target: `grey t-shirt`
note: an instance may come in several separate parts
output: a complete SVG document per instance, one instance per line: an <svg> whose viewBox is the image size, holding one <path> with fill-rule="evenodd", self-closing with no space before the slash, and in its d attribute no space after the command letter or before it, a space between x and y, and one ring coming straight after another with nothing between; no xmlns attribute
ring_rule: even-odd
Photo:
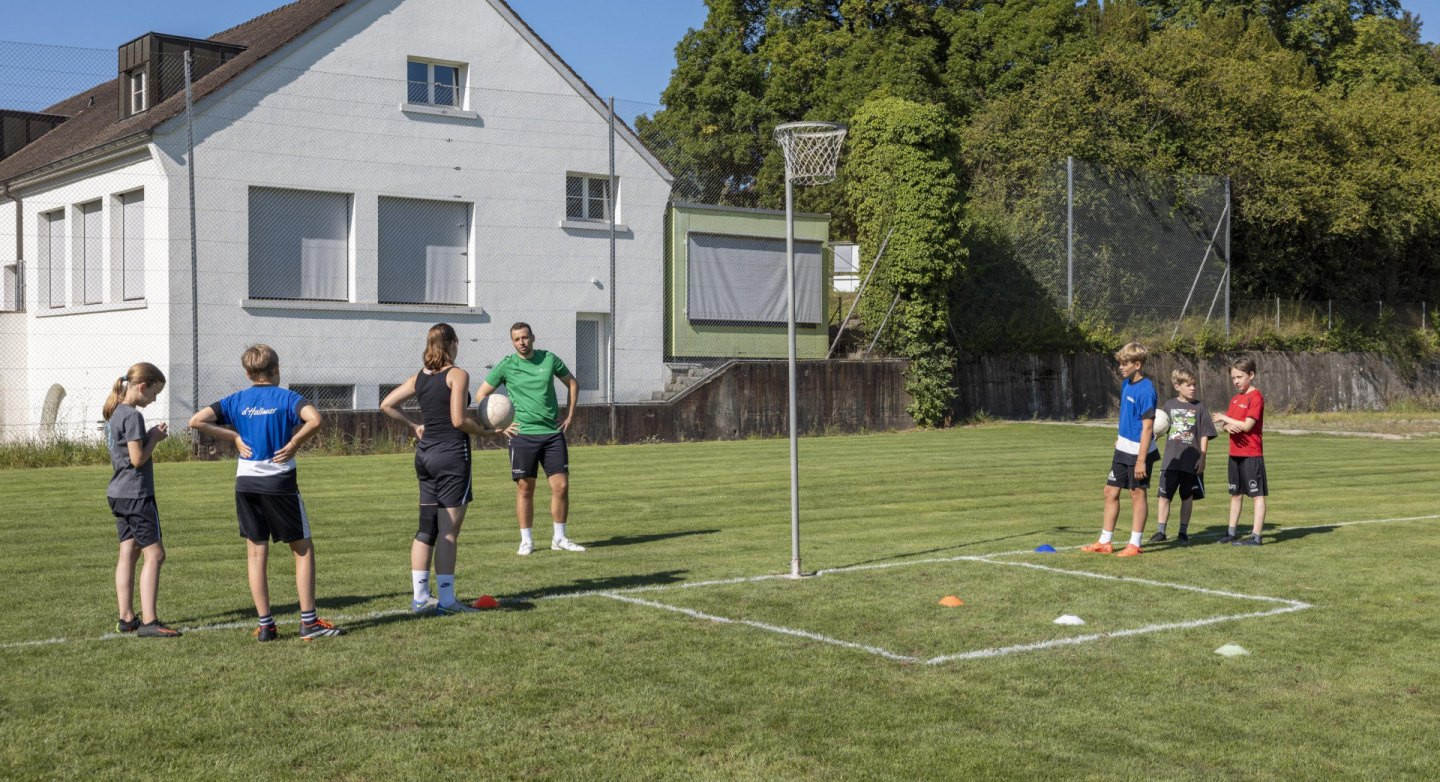
<svg viewBox="0 0 1440 782"><path fill-rule="evenodd" d="M107 492L108 498L141 498L154 496L153 460L148 460L139 469L132 465L127 443L138 441L144 446L147 434L145 420L139 410L127 404L119 404L107 423L107 443L111 457L113 472Z"/></svg>
<svg viewBox="0 0 1440 782"><path fill-rule="evenodd" d="M1162 470L1177 470L1195 474L1200 456L1199 438L1214 438L1218 436L1210 415L1202 402L1187 403L1177 397L1164 403L1161 408L1169 416L1170 424L1166 437Z"/></svg>

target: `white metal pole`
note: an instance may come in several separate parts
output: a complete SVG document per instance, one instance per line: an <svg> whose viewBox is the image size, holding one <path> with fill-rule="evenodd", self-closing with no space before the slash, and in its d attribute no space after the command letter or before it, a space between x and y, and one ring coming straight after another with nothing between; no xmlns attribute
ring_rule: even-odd
<svg viewBox="0 0 1440 782"><path fill-rule="evenodd" d="M192 74L192 51L187 49L184 55L185 107L187 134L187 169L190 235L190 258L192 333L192 408L198 410L200 401L199 374L198 269L198 249L195 176Z"/></svg>
<svg viewBox="0 0 1440 782"><path fill-rule="evenodd" d="M788 391L789 447L791 526L792 559L790 576L799 578L802 574L800 549L799 516L798 437L796 305L793 198L793 184L787 170L785 186L786 220L787 278Z"/></svg>
<svg viewBox="0 0 1440 782"><path fill-rule="evenodd" d="M613 96L609 99L609 130L608 135L609 151L609 173L607 213L609 218L609 277L606 282L609 295L609 317L606 332L606 398L608 410L611 442L618 440L615 400L617 309L616 305L617 247L615 207L618 203L615 146L616 121L615 114L615 100Z"/></svg>

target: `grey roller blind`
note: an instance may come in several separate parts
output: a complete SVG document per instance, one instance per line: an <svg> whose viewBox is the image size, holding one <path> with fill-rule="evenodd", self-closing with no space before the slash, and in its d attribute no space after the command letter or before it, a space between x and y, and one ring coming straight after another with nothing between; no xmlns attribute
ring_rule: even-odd
<svg viewBox="0 0 1440 782"><path fill-rule="evenodd" d="M40 215L40 233L38 245L39 255L39 266L44 276L45 298L47 306L51 308L63 307L66 303L65 258L65 218L63 209Z"/></svg>
<svg viewBox="0 0 1440 782"><path fill-rule="evenodd" d="M470 226L470 204L453 202L381 197L379 201L379 301L390 303L468 304L469 300L470 265L468 253Z"/></svg>
<svg viewBox="0 0 1440 782"><path fill-rule="evenodd" d="M787 321L786 262L785 240L777 239L691 233L688 238L688 318L693 321L709 320L766 323L782 323ZM796 241L796 323L819 323L821 319L821 243Z"/></svg>
<svg viewBox="0 0 1440 782"><path fill-rule="evenodd" d="M349 299L349 242L350 196L345 194L251 187L249 197L249 292L253 298L339 300Z"/></svg>
<svg viewBox="0 0 1440 782"><path fill-rule="evenodd" d="M75 260L76 288L82 295L81 303L89 304L103 302L102 207L99 201L81 205L77 248L80 257Z"/></svg>
<svg viewBox="0 0 1440 782"><path fill-rule="evenodd" d="M122 299L127 300L143 299L145 294L144 289L144 195L142 190L120 196L121 218L120 222L121 234L119 245L121 256L119 266L121 281Z"/></svg>
<svg viewBox="0 0 1440 782"><path fill-rule="evenodd" d="M580 391L599 391L601 372L601 331L599 322L592 319L576 319L576 357L574 374L578 380Z"/></svg>

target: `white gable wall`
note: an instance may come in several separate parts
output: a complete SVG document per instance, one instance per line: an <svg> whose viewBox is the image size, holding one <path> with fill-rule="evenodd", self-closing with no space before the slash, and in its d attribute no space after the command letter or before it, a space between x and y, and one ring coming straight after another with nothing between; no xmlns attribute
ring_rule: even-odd
<svg viewBox="0 0 1440 782"><path fill-rule="evenodd" d="M60 179L20 189L25 276L26 312L0 315L0 356L6 367L25 367L24 371L0 376L0 437L34 437L47 393L54 383L65 390L55 434L80 435L92 433L102 413L100 409L116 378L137 361L151 361L169 373L170 347L167 339L169 306L166 180L145 149L124 159ZM120 249L118 245L119 194L145 190L145 298L125 302L114 280ZM84 305L74 270L79 206L97 200L101 203L103 302ZM38 236L40 214L65 209L66 306L51 308L41 269ZM14 202L0 207L5 228L0 230L0 259L11 260L14 253ZM164 393L146 412L147 419L158 421L170 417L170 394Z"/></svg>
<svg viewBox="0 0 1440 782"><path fill-rule="evenodd" d="M373 407L379 383L397 383L417 368L427 326L442 320L455 326L463 339L459 363L477 377L509 351L508 326L517 319L532 322L540 345L573 363L576 314L609 311L609 246L607 232L562 229L566 172L605 173L608 167L607 122L489 3L442 0L368 0L342 12L200 105L196 131L201 284L201 403L244 383L237 357L248 343L266 341L282 355L282 382L356 384L359 406ZM248 301L248 194L251 186L320 190L352 194L350 301L342 303ZM619 323L616 399L645 399L662 384L662 212L670 189L652 165L620 138L616 146L621 219L631 230L618 241ZM471 307L377 305L377 201L384 195L473 203ZM467 63L470 119L403 112L406 60L413 56ZM169 205L183 215L185 126L173 121L156 137L162 161L174 184ZM172 266L177 308L171 342L175 368L188 367L188 267ZM188 237L188 227L175 220L176 237ZM176 240L174 251L188 257L188 243Z"/></svg>

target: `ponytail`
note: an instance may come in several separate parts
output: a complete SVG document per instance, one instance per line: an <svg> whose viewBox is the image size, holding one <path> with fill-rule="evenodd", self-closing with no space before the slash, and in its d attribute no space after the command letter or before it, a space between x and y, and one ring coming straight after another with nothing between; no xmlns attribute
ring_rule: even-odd
<svg viewBox="0 0 1440 782"><path fill-rule="evenodd" d="M146 362L140 362L131 366L125 375L120 376L115 382L103 406L103 418L108 421L112 416L115 410L123 401L128 390L127 385L165 383L166 379L162 371L153 364Z"/></svg>
<svg viewBox="0 0 1440 782"><path fill-rule="evenodd" d="M426 347L423 354L423 365L427 370L436 371L448 364L453 363L458 345L458 337L453 327L445 323L440 323L431 327L427 334Z"/></svg>

